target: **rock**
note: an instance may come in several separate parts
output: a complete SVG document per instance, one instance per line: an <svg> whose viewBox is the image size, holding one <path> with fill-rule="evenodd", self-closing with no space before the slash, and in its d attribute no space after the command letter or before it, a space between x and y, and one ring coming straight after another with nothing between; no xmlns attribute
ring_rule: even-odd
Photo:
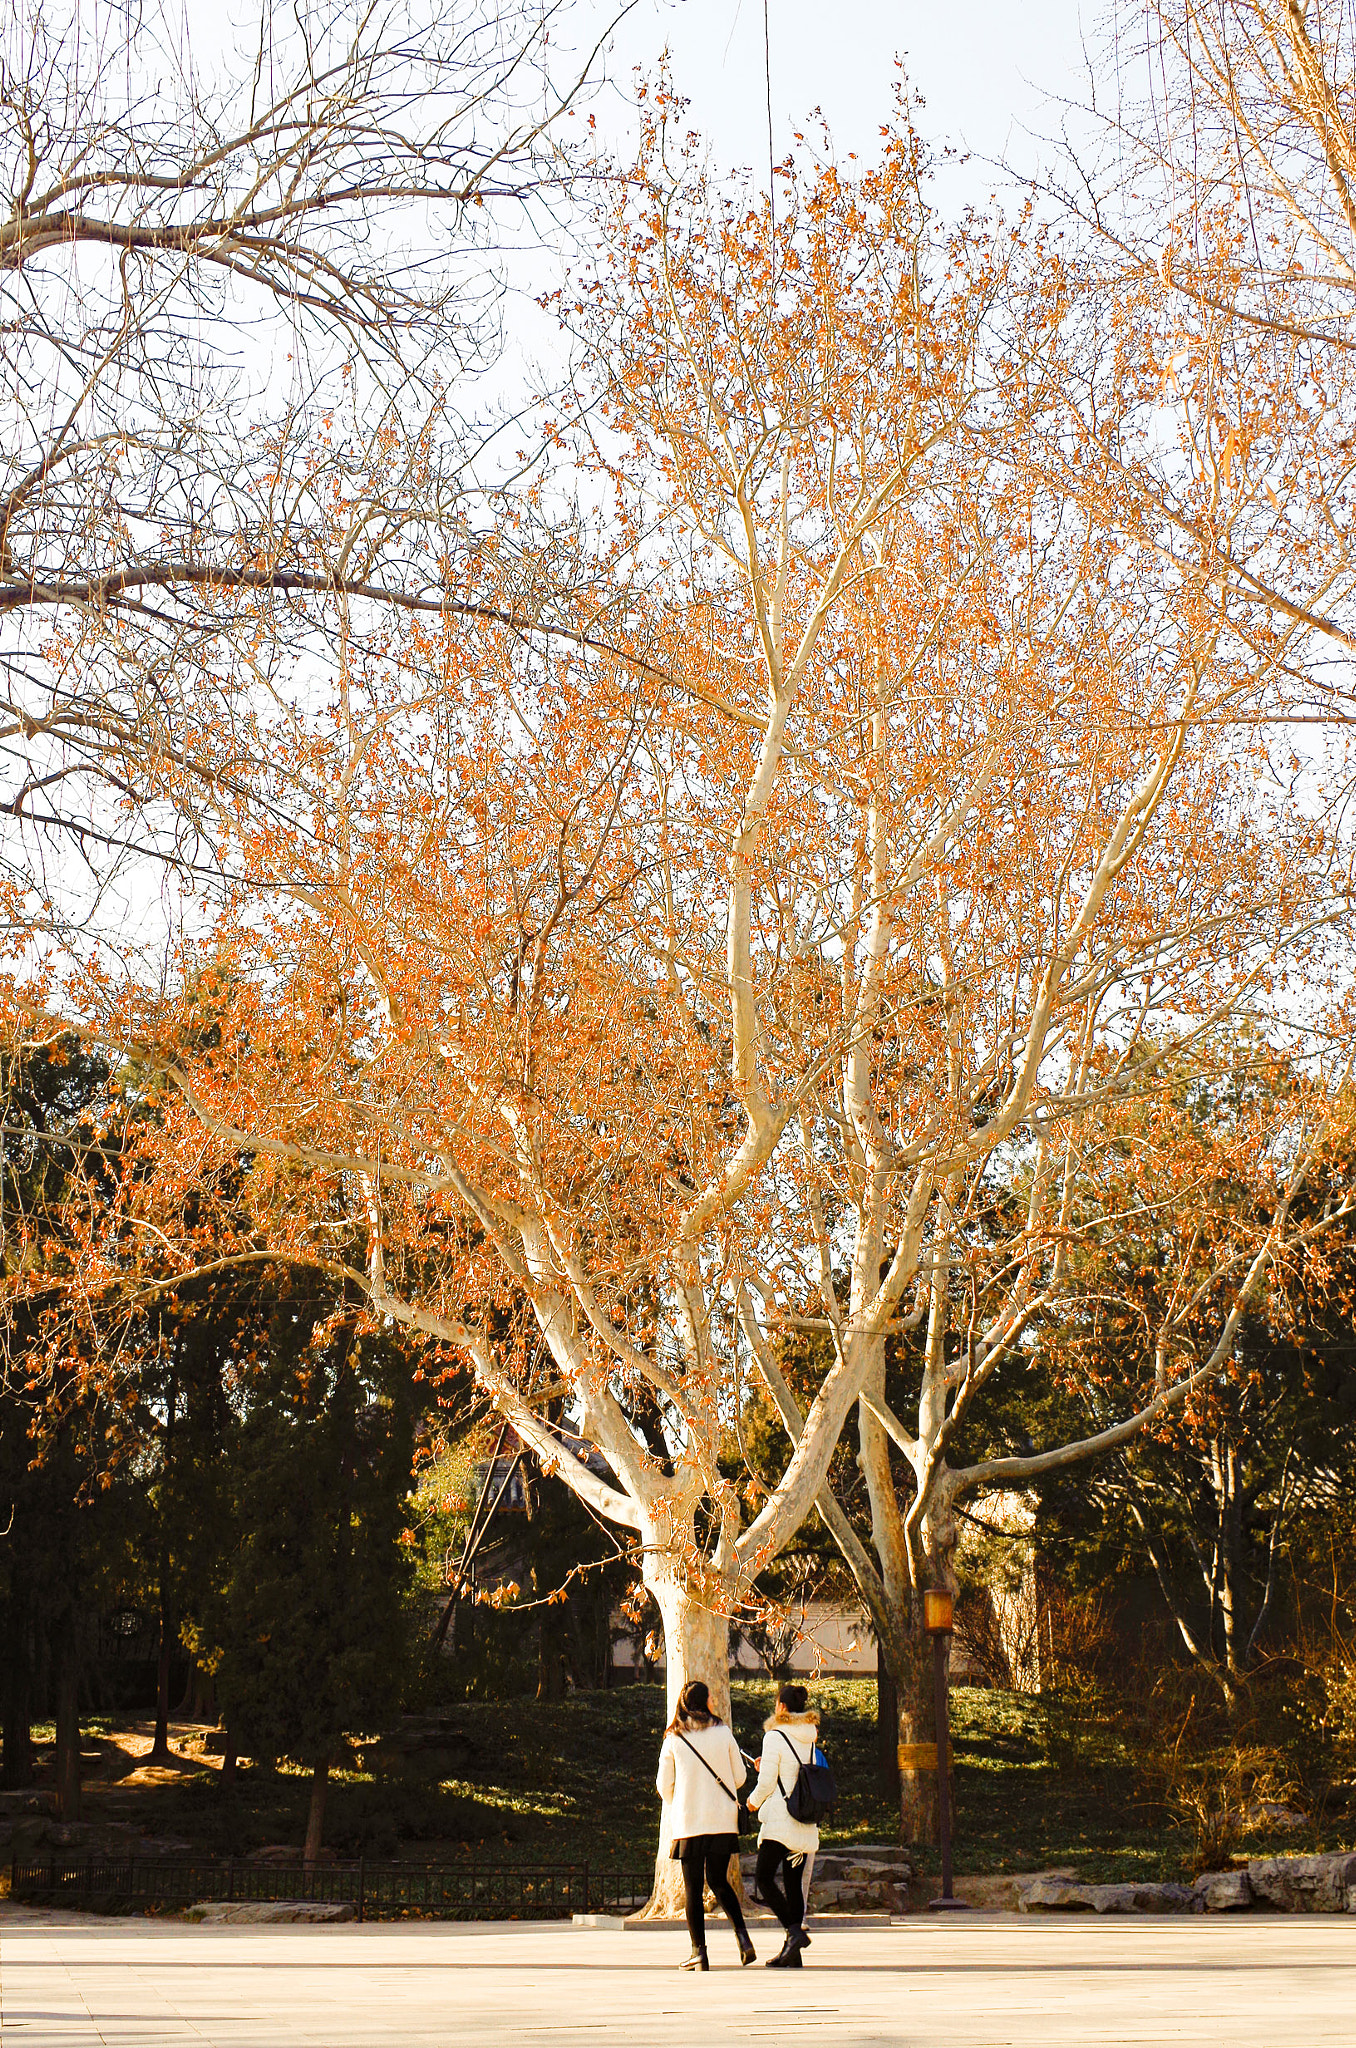
<svg viewBox="0 0 1356 2048"><path fill-rule="evenodd" d="M899 1912L907 1909L909 1888L914 1866L908 1851L901 1847L868 1845L860 1849L819 1851L815 1858L809 1896L809 1909L812 1914L840 1912ZM740 1857L745 1893L753 1890L756 1856L747 1853Z"/></svg>
<svg viewBox="0 0 1356 2048"><path fill-rule="evenodd" d="M88 1823L61 1822L41 1813L16 1819L12 1827L11 1854L17 1860L40 1860L48 1855L64 1864L89 1858L120 1859L191 1852L191 1843L175 1838L147 1837L131 1824L118 1822Z"/></svg>
<svg viewBox="0 0 1356 2048"><path fill-rule="evenodd" d="M0 1790L0 1815L13 1815L47 1813L53 1812L54 1794L22 1788L18 1789Z"/></svg>
<svg viewBox="0 0 1356 2048"><path fill-rule="evenodd" d="M1092 1911L1093 1903L1090 1894L1091 1888L1061 1877L1039 1875L1018 1886L1017 1911L1024 1913L1040 1911Z"/></svg>
<svg viewBox="0 0 1356 2048"><path fill-rule="evenodd" d="M1272 1857L1251 1860L1246 1875L1254 1896L1289 1912L1335 1913L1347 1910L1356 1891L1356 1854L1341 1852L1303 1857Z"/></svg>
<svg viewBox="0 0 1356 2048"><path fill-rule="evenodd" d="M1018 1906L1018 1877L1012 1873L988 1876L965 1876L954 1878L954 1895L968 1906L978 1910L995 1911L1015 1911Z"/></svg>
<svg viewBox="0 0 1356 2048"><path fill-rule="evenodd" d="M1189 1912L1194 1906L1194 1894L1190 1888L1176 1883L1130 1882L1126 1883L1088 1886L1094 1908L1099 1913L1144 1913Z"/></svg>
<svg viewBox="0 0 1356 2048"><path fill-rule="evenodd" d="M1253 1894L1247 1873L1239 1870L1206 1873L1197 1878L1192 1889L1199 1910L1214 1912L1242 1910L1252 1906Z"/></svg>
<svg viewBox="0 0 1356 2048"><path fill-rule="evenodd" d="M1279 1801L1255 1799L1236 1811L1234 1817L1244 1828L1252 1830L1287 1831L1307 1826L1310 1822L1307 1815Z"/></svg>
<svg viewBox="0 0 1356 2048"><path fill-rule="evenodd" d="M207 1924L269 1924L292 1923L318 1924L351 1921L357 1916L354 1904L347 1902L328 1903L309 1901L277 1901L256 1903L228 1902L202 1902L185 1909L184 1918L190 1921Z"/></svg>
<svg viewBox="0 0 1356 2048"><path fill-rule="evenodd" d="M1017 1909L1021 1911L1021 1901L1028 1888L1049 1881L1072 1883L1077 1882L1075 1871L1063 1868L1056 1868L1041 1872L1015 1873L1012 1879L1014 1889L1014 1903Z"/></svg>
<svg viewBox="0 0 1356 2048"><path fill-rule="evenodd" d="M1194 1895L1188 1887L1170 1883L1135 1882L1096 1885L1080 1883L1053 1873L1015 1880L1018 1911L1026 1913L1037 1911L1091 1911L1102 1914L1187 1912L1193 1909Z"/></svg>

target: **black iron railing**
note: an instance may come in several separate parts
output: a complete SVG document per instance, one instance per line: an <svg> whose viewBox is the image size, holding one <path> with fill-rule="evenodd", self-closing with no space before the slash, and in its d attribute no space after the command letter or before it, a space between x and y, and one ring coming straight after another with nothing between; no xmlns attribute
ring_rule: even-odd
<svg viewBox="0 0 1356 2048"><path fill-rule="evenodd" d="M552 1866L464 1863L438 1866L336 1862L311 1866L263 1864L243 1859L183 1860L169 1857L47 1856L15 1858L11 1866L11 1898L79 1907L97 1902L102 1908L159 1904L308 1902L353 1904L358 1919L418 1915L456 1920L565 1918L574 1912L625 1912L640 1907L650 1894L652 1872L595 1868L588 1863Z"/></svg>

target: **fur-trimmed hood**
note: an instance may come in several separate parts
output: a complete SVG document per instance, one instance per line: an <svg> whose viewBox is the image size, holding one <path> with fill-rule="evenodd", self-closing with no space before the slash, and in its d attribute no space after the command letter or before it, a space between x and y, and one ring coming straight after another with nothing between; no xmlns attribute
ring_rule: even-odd
<svg viewBox="0 0 1356 2048"><path fill-rule="evenodd" d="M774 1713L763 1723L765 1732L781 1729L793 1730L810 1726L818 1729L820 1722L819 1712L810 1708L800 1714L779 1716Z"/></svg>

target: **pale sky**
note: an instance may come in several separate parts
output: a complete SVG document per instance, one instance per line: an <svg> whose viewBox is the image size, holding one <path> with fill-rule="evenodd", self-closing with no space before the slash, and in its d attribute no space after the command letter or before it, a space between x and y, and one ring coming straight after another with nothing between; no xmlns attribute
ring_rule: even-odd
<svg viewBox="0 0 1356 2048"><path fill-rule="evenodd" d="M880 127L891 113L895 57L904 57L908 79L927 101L917 125L930 141L948 141L984 157L1012 156L1030 166L1035 152L1022 130L1055 131L1061 115L1052 98L1087 99L1083 36L1092 41L1103 13L1101 0L951 0L950 6L911 0L768 0L773 139L778 159L789 147L793 131L817 105L828 118L838 152L874 156ZM625 86L635 64L651 69L668 43L676 88L691 100L691 123L708 138L717 170L743 162L765 167L768 155L763 0L640 0L618 32L608 62L609 75ZM977 164L958 182L966 197L983 196L993 181ZM605 0L586 0L586 11L605 20ZM600 124L608 123L607 99L597 105Z"/></svg>

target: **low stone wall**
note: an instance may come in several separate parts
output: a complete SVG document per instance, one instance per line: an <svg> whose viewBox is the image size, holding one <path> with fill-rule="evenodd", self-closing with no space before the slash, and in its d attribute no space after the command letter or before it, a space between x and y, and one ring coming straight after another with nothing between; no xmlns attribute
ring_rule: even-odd
<svg viewBox="0 0 1356 2048"><path fill-rule="evenodd" d="M1234 1912L1259 1908L1292 1912L1356 1914L1356 1853L1339 1852L1325 1855L1257 1858L1244 1869L1205 1873L1192 1884L1133 1882L1101 1885L1081 1883L1067 1870L1018 1875L1010 1879L960 1880L956 1891L974 1905L1011 1906L1021 1913L1062 1912L1141 1913Z"/></svg>
<svg viewBox="0 0 1356 2048"><path fill-rule="evenodd" d="M812 1916L864 1912L900 1913L908 1908L908 1890L915 1866L907 1849L897 1845L881 1844L842 1849L822 1849L815 1854L808 1910ZM740 1859L746 1895L753 1891L756 1856L746 1854Z"/></svg>
<svg viewBox="0 0 1356 2048"><path fill-rule="evenodd" d="M192 1844L186 1840L163 1836L148 1836L132 1824L117 1822L63 1822L54 1817L48 1794L10 1794L0 1801L0 1862L34 1857L47 1853L70 1856L147 1857L192 1855Z"/></svg>

